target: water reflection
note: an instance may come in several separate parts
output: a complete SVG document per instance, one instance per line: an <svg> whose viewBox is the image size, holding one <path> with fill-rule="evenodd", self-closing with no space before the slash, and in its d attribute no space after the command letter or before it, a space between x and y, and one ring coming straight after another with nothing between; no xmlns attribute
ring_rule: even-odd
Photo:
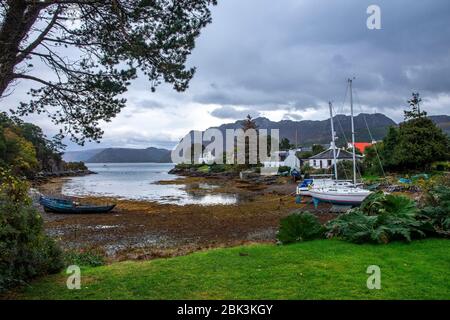
<svg viewBox="0 0 450 320"><path fill-rule="evenodd" d="M89 169L98 173L97 175L92 175L81 177L76 177L69 179L63 184L61 192L63 195L80 197L87 196L96 196L115 197L124 199L156 201L160 203L182 205L189 205L193 204L202 205L231 205L237 203L238 199L236 195L232 195L216 193L212 194L207 193L217 188L217 186L204 183L189 185L156 184L156 182L163 180L173 180L178 177L167 173L175 165L171 164L88 164Z"/></svg>

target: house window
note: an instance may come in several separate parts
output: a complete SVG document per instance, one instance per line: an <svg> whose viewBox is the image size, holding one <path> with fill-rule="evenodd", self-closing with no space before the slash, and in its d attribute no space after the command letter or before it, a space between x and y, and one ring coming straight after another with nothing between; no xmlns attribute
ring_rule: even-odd
<svg viewBox="0 0 450 320"><path fill-rule="evenodd" d="M320 162L320 169L324 168L323 167L323 164L321 160Z"/></svg>
<svg viewBox="0 0 450 320"><path fill-rule="evenodd" d="M316 160L313 160L313 166L316 166Z"/></svg>
<svg viewBox="0 0 450 320"><path fill-rule="evenodd" d="M328 160L328 167L331 167L332 165L332 160Z"/></svg>

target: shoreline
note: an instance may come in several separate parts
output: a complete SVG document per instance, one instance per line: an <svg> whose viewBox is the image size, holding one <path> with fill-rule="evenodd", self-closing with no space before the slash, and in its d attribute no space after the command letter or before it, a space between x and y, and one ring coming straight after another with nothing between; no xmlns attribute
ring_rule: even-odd
<svg viewBox="0 0 450 320"><path fill-rule="evenodd" d="M234 205L207 205L189 204L185 205L167 204L146 200L129 200L112 197L98 197L94 196L75 198L81 201L94 204L117 203L116 209L111 214L79 215L66 215L43 213L47 233L56 238L64 249L75 250L93 250L103 253L109 261L142 260L183 255L198 251L214 248L220 248L255 243L276 243L276 234L279 224L279 220L295 211L306 210L316 213L322 222L326 222L336 215L328 213L328 209L316 210L311 203L296 204L292 192L296 186L287 179L281 178L275 183L259 186L257 190L251 190L248 183L234 179L220 179L209 177L188 177L182 176L174 180L159 181L160 184L179 184L205 194L238 194L240 200ZM36 188L42 193L57 192L67 178L55 178ZM198 185L202 183L215 184L217 188L199 190Z"/></svg>
<svg viewBox="0 0 450 320"><path fill-rule="evenodd" d="M98 174L97 173L88 169L86 170L74 170L55 172L43 172L35 175L30 181L33 186L39 186L39 185L47 183L51 181L51 179L58 178L63 178L80 177L89 175Z"/></svg>

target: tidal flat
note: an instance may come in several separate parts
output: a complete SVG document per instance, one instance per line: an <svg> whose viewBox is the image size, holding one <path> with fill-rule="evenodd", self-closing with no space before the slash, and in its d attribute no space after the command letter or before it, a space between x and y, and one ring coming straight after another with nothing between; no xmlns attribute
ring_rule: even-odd
<svg viewBox="0 0 450 320"><path fill-rule="evenodd" d="M50 213L43 213L47 233L57 239L63 248L70 250L93 250L101 253L111 261L134 260L144 260L162 257L177 256L212 248L227 247L256 243L275 243L279 220L297 210L316 212L321 221L325 222L334 217L325 206L318 212L311 203L296 204L294 195L295 185L289 178L278 178L275 184L254 186L238 179L231 179L188 177L180 177L175 179L158 182L163 185L176 185L195 197L227 197L237 200L228 204L195 203L191 204L173 202L169 203L155 201L128 199L118 197L94 196L70 197L80 202L96 204L117 203L115 210L108 214L76 215L62 215ZM38 187L40 192L47 195L60 195L68 178L56 178Z"/></svg>

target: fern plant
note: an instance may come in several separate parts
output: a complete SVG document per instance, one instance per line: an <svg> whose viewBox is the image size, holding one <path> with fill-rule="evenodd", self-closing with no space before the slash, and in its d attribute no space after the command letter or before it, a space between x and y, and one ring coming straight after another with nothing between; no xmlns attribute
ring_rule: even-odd
<svg viewBox="0 0 450 320"><path fill-rule="evenodd" d="M327 224L327 237L339 237L350 242L359 243L372 242L372 235L374 231L377 217L364 214L360 209L354 209L343 215L333 220Z"/></svg>
<svg viewBox="0 0 450 320"><path fill-rule="evenodd" d="M428 234L436 236L450 237L450 187L444 186L438 186L431 189L427 194L425 207L421 209L420 216L424 223L424 231Z"/></svg>
<svg viewBox="0 0 450 320"><path fill-rule="evenodd" d="M356 243L374 242L375 243L387 243L394 240L402 240L411 241L414 236L424 237L425 233L421 230L423 223L418 218L418 210L414 201L404 196L390 195L385 195L382 191L371 195L364 201L360 208L353 209L327 224L328 237L339 237L345 240Z"/></svg>

